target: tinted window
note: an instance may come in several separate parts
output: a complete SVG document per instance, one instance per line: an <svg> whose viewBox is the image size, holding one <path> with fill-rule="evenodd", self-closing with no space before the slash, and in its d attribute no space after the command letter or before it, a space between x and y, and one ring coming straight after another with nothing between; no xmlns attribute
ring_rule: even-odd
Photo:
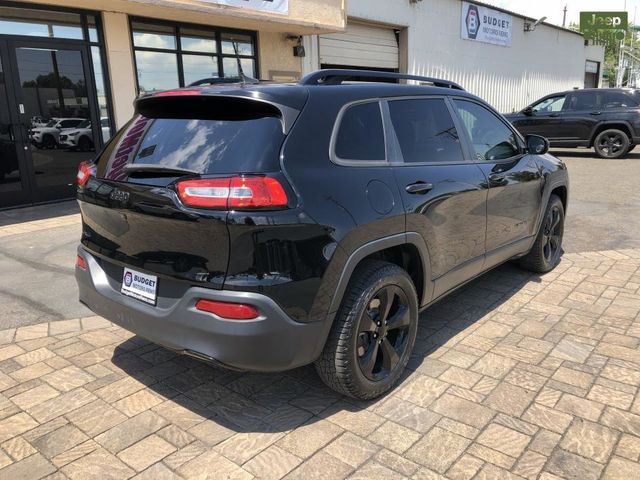
<svg viewBox="0 0 640 480"><path fill-rule="evenodd" d="M544 113L561 111L565 102L566 96L562 95L545 99L538 103L533 105L534 112Z"/></svg>
<svg viewBox="0 0 640 480"><path fill-rule="evenodd" d="M384 133L380 107L378 101L350 106L342 117L335 145L335 153L338 158L346 160L386 160L385 152Z"/></svg>
<svg viewBox="0 0 640 480"><path fill-rule="evenodd" d="M78 126L79 124L83 122L83 120L65 120L61 122L60 123L61 128L70 128Z"/></svg>
<svg viewBox="0 0 640 480"><path fill-rule="evenodd" d="M629 95L625 93L621 92L614 91L605 92L605 108L633 107L638 106L638 103Z"/></svg>
<svg viewBox="0 0 640 480"><path fill-rule="evenodd" d="M265 172L279 170L279 154L284 138L281 120L269 111L260 111L226 100L225 107L216 108L216 102L209 102L208 118L172 118L178 114L172 110L171 119L159 112L159 118L149 118L138 116L111 142L99 159L98 174L111 179L122 179L126 177L124 167L128 164L156 165L191 170L204 174Z"/></svg>
<svg viewBox="0 0 640 480"><path fill-rule="evenodd" d="M425 99L423 100L402 100L389 102L390 115L400 146L405 163L449 162L459 161L463 158L458 135L446 104L443 99Z"/></svg>
<svg viewBox="0 0 640 480"><path fill-rule="evenodd" d="M573 93L568 96L568 101L563 110L572 110L576 111L583 110L592 110L600 107L600 99L601 95L598 95L597 92L590 91L588 92L579 92Z"/></svg>
<svg viewBox="0 0 640 480"><path fill-rule="evenodd" d="M489 110L476 103L456 99L455 104L457 109L473 145L477 159L482 161L487 160L498 160L510 158L518 154L520 151L517 138L514 132L510 129L495 115Z"/></svg>

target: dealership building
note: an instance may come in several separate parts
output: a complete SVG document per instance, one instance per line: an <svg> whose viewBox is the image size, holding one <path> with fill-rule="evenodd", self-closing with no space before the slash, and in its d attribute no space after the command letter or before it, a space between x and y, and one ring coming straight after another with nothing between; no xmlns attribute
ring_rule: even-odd
<svg viewBox="0 0 640 480"><path fill-rule="evenodd" d="M0 0L0 209L73 197L77 164L88 159L131 117L137 94L184 86L206 77L237 77L239 62L245 75L278 81L293 81L318 68L371 68L444 78L454 81L493 104L500 111L511 112L550 92L588 86L601 86L603 47L586 46L581 34L522 16L479 3L448 0L29 0L18 2Z"/></svg>

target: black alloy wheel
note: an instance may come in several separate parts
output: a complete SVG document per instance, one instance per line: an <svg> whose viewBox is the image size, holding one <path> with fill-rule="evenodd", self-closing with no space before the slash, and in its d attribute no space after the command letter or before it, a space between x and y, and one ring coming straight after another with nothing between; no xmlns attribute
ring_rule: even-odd
<svg viewBox="0 0 640 480"><path fill-rule="evenodd" d="M554 269L560 261L564 229L564 221L565 215L563 202L557 195L551 194L542 219L537 236L531 249L527 254L518 260L519 264L526 269L538 273L545 273Z"/></svg>
<svg viewBox="0 0 640 480"><path fill-rule="evenodd" d="M351 279L321 355L315 364L319 376L331 388L346 395L360 399L370 399L378 397L390 389L399 381L411 354L417 333L418 315L418 298L412 279L404 269L397 265L379 260L368 260L358 266Z"/></svg>
<svg viewBox="0 0 640 480"><path fill-rule="evenodd" d="M629 150L630 141L628 136L623 131L615 129L610 129L602 132L595 138L594 146L596 153L603 158L615 159L627 154Z"/></svg>
<svg viewBox="0 0 640 480"><path fill-rule="evenodd" d="M543 229L543 254L546 261L551 264L558 255L559 255L562 241L563 230L562 219L562 214L558 205L553 205L547 212L545 217Z"/></svg>
<svg viewBox="0 0 640 480"><path fill-rule="evenodd" d="M365 377L373 381L379 381L389 376L394 370L404 354L408 344L408 335L411 322L408 300L405 292L395 285L387 285L375 294L362 314L359 324L357 352L360 369Z"/></svg>

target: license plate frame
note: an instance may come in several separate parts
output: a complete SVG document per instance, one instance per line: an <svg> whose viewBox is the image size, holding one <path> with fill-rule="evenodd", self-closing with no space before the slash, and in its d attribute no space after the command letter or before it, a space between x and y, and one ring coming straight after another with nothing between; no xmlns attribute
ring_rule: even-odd
<svg viewBox="0 0 640 480"><path fill-rule="evenodd" d="M157 305L157 298L158 276L149 274L125 267L123 271L120 294L133 298L149 305Z"/></svg>

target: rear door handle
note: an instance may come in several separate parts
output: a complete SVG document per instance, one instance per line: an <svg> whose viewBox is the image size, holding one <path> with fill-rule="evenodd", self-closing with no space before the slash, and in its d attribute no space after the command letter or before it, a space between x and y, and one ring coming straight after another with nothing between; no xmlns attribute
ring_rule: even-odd
<svg viewBox="0 0 640 480"><path fill-rule="evenodd" d="M548 115L553 118L558 117L561 115L558 113L555 113Z"/></svg>
<svg viewBox="0 0 640 480"><path fill-rule="evenodd" d="M415 183L407 185L405 189L408 193L413 194L423 194L427 193L435 187L432 183L427 183L420 181Z"/></svg>
<svg viewBox="0 0 640 480"><path fill-rule="evenodd" d="M489 180L492 181L500 181L504 179L505 179L506 175L502 173L494 173L489 176Z"/></svg>
<svg viewBox="0 0 640 480"><path fill-rule="evenodd" d="M595 111L590 113L592 114L590 115L600 115L603 113L600 111Z"/></svg>

